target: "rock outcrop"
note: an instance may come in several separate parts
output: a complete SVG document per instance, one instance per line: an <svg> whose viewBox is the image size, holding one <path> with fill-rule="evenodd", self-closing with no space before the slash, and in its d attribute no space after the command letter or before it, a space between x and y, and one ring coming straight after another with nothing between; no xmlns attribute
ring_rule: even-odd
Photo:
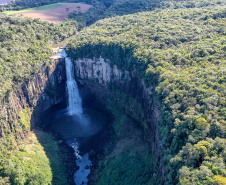
<svg viewBox="0 0 226 185"><path fill-rule="evenodd" d="M135 69L132 71L121 70L115 65L111 65L111 62L102 58L98 58L94 59L79 59L74 61L75 65L75 71L76 77L79 83L83 86L90 89L88 90L100 101L104 102L109 94L111 93L111 87L125 93L129 97L133 97L134 101L129 101L125 106L127 115L139 123L143 128L144 132L147 132L146 137L152 145L153 151L155 151L157 158L160 159L160 145L157 126L157 122L159 117L160 111L160 107L159 102L153 94L154 90L154 87L146 87L142 79L138 77ZM137 105L133 102L135 101L139 103L142 109L142 113L139 113ZM121 99L120 97L115 97L120 103Z"/></svg>
<svg viewBox="0 0 226 185"><path fill-rule="evenodd" d="M27 130L23 129L20 122L20 112L25 109L29 112L31 120L31 127L38 123L40 115L49 108L53 105L64 101L65 95L65 83L66 79L64 61L63 57L53 58L51 64L43 66L39 74L35 74L30 80L19 85L14 86L12 90L9 94L7 98L5 98L4 102L1 102L1 108L0 113L1 117L0 128L0 136L3 137L8 134L13 133L14 137L17 139L23 138Z"/></svg>

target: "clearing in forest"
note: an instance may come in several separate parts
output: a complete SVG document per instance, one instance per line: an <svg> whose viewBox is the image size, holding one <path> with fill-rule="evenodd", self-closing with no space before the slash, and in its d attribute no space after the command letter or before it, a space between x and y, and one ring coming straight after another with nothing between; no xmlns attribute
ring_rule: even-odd
<svg viewBox="0 0 226 185"><path fill-rule="evenodd" d="M89 10L92 6L92 5L85 4L81 3L57 3L55 4L47 5L34 8L31 8L18 11L9 11L3 12L7 14L23 15L30 18L39 18L43 21L47 21L53 23L57 23L65 21L68 17L68 14L71 12L75 11L84 13L85 12Z"/></svg>
<svg viewBox="0 0 226 185"><path fill-rule="evenodd" d="M9 2L13 0L0 0L0 5L5 5L9 3Z"/></svg>

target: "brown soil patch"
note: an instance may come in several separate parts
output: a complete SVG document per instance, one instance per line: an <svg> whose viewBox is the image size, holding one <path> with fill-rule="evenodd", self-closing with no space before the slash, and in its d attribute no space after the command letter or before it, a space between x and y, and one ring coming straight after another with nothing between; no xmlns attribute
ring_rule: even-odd
<svg viewBox="0 0 226 185"><path fill-rule="evenodd" d="M71 12L76 11L80 11L83 13L84 13L89 10L92 6L93 5L83 4L79 4L67 3L69 4L64 4L60 5L57 7L52 9L40 10L34 10L22 13L15 14L17 15L21 15L21 14L27 17L32 18L39 18L43 21L47 21L51 23L57 23L65 21L68 17L68 14ZM69 11L66 11L66 8L69 8ZM80 9L78 8L79 6L80 8Z"/></svg>
<svg viewBox="0 0 226 185"><path fill-rule="evenodd" d="M5 5L9 3L9 2L13 0L0 0L0 5Z"/></svg>

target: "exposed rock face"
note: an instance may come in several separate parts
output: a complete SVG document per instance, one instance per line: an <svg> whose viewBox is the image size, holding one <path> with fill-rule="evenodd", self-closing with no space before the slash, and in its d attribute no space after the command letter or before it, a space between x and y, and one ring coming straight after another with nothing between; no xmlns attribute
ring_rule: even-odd
<svg viewBox="0 0 226 185"><path fill-rule="evenodd" d="M32 125L33 127L39 120L40 114L47 110L47 109L53 105L64 101L65 85L66 76L65 73L64 58L60 57L53 60L52 64L48 66L43 66L40 73L33 76L33 78L28 81L14 87L8 97L8 100L5 100L5 102L1 102L2 106L0 112L1 117L0 128L0 136L4 136L5 134L16 133L18 134L14 134L16 138L23 138L24 132L21 127L20 123L18 121L20 118L19 113L24 109L28 109L31 115Z"/></svg>
<svg viewBox="0 0 226 185"><path fill-rule="evenodd" d="M83 86L88 87L90 91L94 94L98 101L105 101L107 96L110 91L110 86L114 86L114 87L130 96L140 103L144 114L137 114L137 108L134 104L129 102L124 106L128 107L126 111L127 115L135 120L140 123L146 133L147 137L150 141L158 159L160 159L160 144L158 134L157 123L160 112L159 102L153 95L154 87L146 88L142 79L137 78L136 70L130 71L125 71L121 70L115 65L112 66L110 61L106 60L102 58L96 59L79 59L74 61L75 65L75 72L77 79ZM117 97L120 103L120 98Z"/></svg>

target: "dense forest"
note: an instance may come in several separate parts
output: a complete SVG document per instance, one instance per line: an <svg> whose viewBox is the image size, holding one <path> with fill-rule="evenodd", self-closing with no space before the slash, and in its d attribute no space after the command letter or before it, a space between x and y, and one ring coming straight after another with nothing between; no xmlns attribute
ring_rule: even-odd
<svg viewBox="0 0 226 185"><path fill-rule="evenodd" d="M79 27L80 28L84 28L82 27L87 26L91 24L100 19L103 15L106 9L106 6L101 2L95 2L94 4L93 2L93 7L91 7L88 11L84 13L75 11L70 13L69 12L68 18L74 20L78 23Z"/></svg>
<svg viewBox="0 0 226 185"><path fill-rule="evenodd" d="M154 88L153 97L160 100L161 112L157 125L159 133L162 159L160 166L164 166L167 182L163 178L152 183L167 184L198 185L207 184L222 185L226 184L226 70L226 13L224 0L175 0L171 1L163 0L84 0L83 2L94 5L87 13L75 12L69 13L69 20L59 24L43 22L38 19L10 16L0 13L0 97L0 110L3 105L10 101L9 97L15 85L28 81L34 74L38 74L44 64L48 66L52 62L49 58L53 53L51 48L52 44L74 35L67 47L67 52L73 59L102 57L109 60L123 70L136 71L139 78L145 82L145 86ZM52 170L49 166L49 159L40 152L44 149L38 142L48 143L57 149L57 144L52 137L44 134L40 141L33 135L29 133L27 144L35 144L35 153L27 156L32 159L31 163L21 163L20 159L26 156L29 149L25 146L16 149L16 134L25 128L18 130L13 130L13 133L5 133L5 138L1 138L0 155L0 184L47 184L56 183L67 184L65 171L64 167L55 172L62 175L62 179L52 180ZM98 169L99 174L102 174L100 184L107 184L116 177L111 176L112 170L116 169L119 176L117 183L128 184L150 182L150 175L145 179L133 179L133 170L129 169L127 174L122 174L123 168L136 163L138 176L143 176L142 170L144 166L148 173L153 173L153 159L149 159L149 155L143 154L146 158L122 155L116 163L111 165L108 170ZM5 6L0 6L1 11L6 10L16 10L61 2L80 2L77 0L16 0ZM20 114L20 122L26 123L25 132L30 131L30 114L25 108ZM119 122L125 119L126 111L122 108L117 114L119 118L124 117ZM55 165L62 165L57 155ZM0 125L5 118L0 115ZM111 102L111 107L115 106L116 102ZM55 149L51 153L57 153ZM85 26L89 28L81 29Z"/></svg>
<svg viewBox="0 0 226 185"><path fill-rule="evenodd" d="M199 8L158 10L151 12L141 13L101 20L94 25L76 35L76 39L70 41L67 50L70 56L75 59L82 58L102 57L108 59L122 69L131 71L136 69L140 78L144 80L147 86L155 86L155 95L161 99L162 107L158 125L163 153L163 159L162 163L166 166L166 173L171 184L210 184L225 184L226 180L225 161L226 163L225 152L225 125L226 114L225 103L225 80L226 73L225 68L226 64L225 57L226 46L225 39L225 21L226 15L225 6L217 5L224 2L217 2L215 6L210 6Z"/></svg>
<svg viewBox="0 0 226 185"><path fill-rule="evenodd" d="M197 7L198 8L202 7L213 6L216 4L222 4L223 2L224 1L211 0L199 1L201 0L196 1L190 0L174 0L170 1L164 0L115 0L113 4L105 13L104 17L110 17L118 15L132 14L134 13L146 11L150 11L158 9L168 9L189 8L193 8Z"/></svg>

